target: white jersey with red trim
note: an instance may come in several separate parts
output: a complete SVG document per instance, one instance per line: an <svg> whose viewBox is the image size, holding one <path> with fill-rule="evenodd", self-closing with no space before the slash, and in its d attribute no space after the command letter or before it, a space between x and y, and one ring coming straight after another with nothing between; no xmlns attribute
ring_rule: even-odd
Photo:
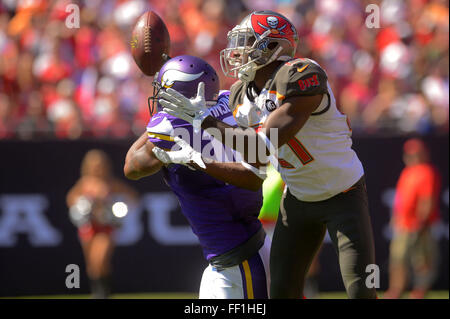
<svg viewBox="0 0 450 319"><path fill-rule="evenodd" d="M239 81L232 85L230 99L230 107L238 125L245 127L257 127L262 125L271 112L282 105L284 100L289 97L305 95L324 95L319 106L293 138L278 149L278 170L291 193L299 200L311 202L325 200L345 191L358 181L364 174L363 166L352 148L351 130L348 124L347 117L338 110L333 93L328 83L326 73L315 61L308 59L296 59L283 64L266 83L259 95L252 85Z"/></svg>

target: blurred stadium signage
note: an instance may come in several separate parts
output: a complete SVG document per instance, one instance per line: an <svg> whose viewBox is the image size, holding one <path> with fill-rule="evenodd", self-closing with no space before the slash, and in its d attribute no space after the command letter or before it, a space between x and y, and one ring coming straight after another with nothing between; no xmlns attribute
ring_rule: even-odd
<svg viewBox="0 0 450 319"><path fill-rule="evenodd" d="M0 247L14 247L17 243L18 235L25 235L29 244L35 247L49 247L62 245L62 232L50 224L45 212L48 207L48 201L45 194L28 194L22 195L11 194L0 196ZM171 225L170 218L171 212L177 210L178 204L176 197L170 192L152 194L144 194L142 203L124 218L124 224L116 233L116 244L122 246L129 246L137 243L143 237L143 226L140 218L144 210L149 213L148 222L149 233L159 244L181 246L198 244L198 239L192 232L190 227L186 225L177 226Z"/></svg>
<svg viewBox="0 0 450 319"><path fill-rule="evenodd" d="M87 151L93 148L100 148L112 157L115 175L123 176L122 164L131 141L106 140L102 141L36 141L30 142L0 141L0 159L0 296L70 293L87 293L89 285L86 276L83 257L76 230L70 221L65 200L67 192L79 178L80 162ZM206 264L196 238L179 210L178 201L162 180L162 174L158 174L130 184L141 194L140 202L126 215L122 228L116 232L117 247L113 256L113 288L115 292L149 292L198 291L201 275ZM388 257L390 234L388 228L393 191L402 167L402 144L406 138L355 138L353 146L364 163L376 246L376 262L379 270L369 269L368 273L375 275L370 283L385 289L387 284ZM440 272L436 284L436 289L448 289L448 159L448 136L426 138L425 142L429 145L434 162L442 173L443 184L441 207L443 222L434 232L440 238L441 258ZM344 290L335 252L330 244L324 243L320 257L321 270L319 288L323 290ZM69 264L80 265L80 289L68 289L65 283L70 273L64 271ZM21 154L16 156L8 156L8 154ZM70 282L76 284L75 277Z"/></svg>
<svg viewBox="0 0 450 319"><path fill-rule="evenodd" d="M61 244L62 233L51 225L46 217L45 211L48 207L48 201L45 195L39 194L28 194L26 195L4 195L0 196L0 210L2 213L0 220L0 247L14 247L17 243L17 237L18 233L27 234L30 244L35 247L50 246L56 246Z"/></svg>

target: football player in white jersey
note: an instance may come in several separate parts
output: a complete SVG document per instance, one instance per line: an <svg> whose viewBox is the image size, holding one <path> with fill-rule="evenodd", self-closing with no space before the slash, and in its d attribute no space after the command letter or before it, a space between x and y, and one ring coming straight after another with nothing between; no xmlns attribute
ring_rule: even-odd
<svg viewBox="0 0 450 319"><path fill-rule="evenodd" d="M308 59L293 59L299 39L295 28L283 15L270 11L258 11L250 14L228 33L228 47L221 52L221 62L224 73L240 79L231 87L229 106L237 122L242 128L255 128L247 131L236 129L210 116L202 95L192 99L185 98L170 88L161 95L160 103L168 113L186 120L208 131L222 133L213 135L225 144L239 150L247 161L255 156L249 141L259 139L257 155L262 148L268 154L276 155L276 165L286 185L272 244L270 261L271 275L270 298L302 298L304 283L310 265L328 230L338 256L342 277L349 298L377 298L375 289L366 286L366 266L375 263L373 239L363 167L352 147L351 131L345 115L339 112L325 72L315 61ZM260 157L251 163L256 168L261 168L266 163ZM235 142L243 139L244 135L247 142L243 148ZM224 138L231 129L236 139Z"/></svg>

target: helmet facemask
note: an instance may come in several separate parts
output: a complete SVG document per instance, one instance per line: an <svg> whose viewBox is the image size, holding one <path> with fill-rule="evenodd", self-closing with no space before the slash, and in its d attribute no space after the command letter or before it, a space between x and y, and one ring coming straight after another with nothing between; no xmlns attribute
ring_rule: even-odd
<svg viewBox="0 0 450 319"><path fill-rule="evenodd" d="M252 30L247 28L248 29L241 29L233 30L228 33L228 43L227 48L221 51L220 58L222 70L226 76L237 78L238 77L244 81L246 77L250 82L254 77L254 73L259 69L269 64L279 57L278 56L282 49L279 43L275 41L267 39L267 36L271 34L269 30L260 36L256 35ZM242 77L242 73L250 73L251 75L246 74Z"/></svg>
<svg viewBox="0 0 450 319"><path fill-rule="evenodd" d="M162 87L161 83L157 81L159 73L158 71L154 76L152 83L153 91L152 96L148 97L148 105L150 116L151 117L156 113L158 108L157 105L158 95L162 88Z"/></svg>
<svg viewBox="0 0 450 319"><path fill-rule="evenodd" d="M238 73L237 73L240 68L249 62L249 56L255 52L253 45L255 44L256 38L252 31L249 29L242 29L240 30L233 30L229 32L227 36L228 40L227 48L220 52L220 60L222 69L225 75L231 77L237 77Z"/></svg>

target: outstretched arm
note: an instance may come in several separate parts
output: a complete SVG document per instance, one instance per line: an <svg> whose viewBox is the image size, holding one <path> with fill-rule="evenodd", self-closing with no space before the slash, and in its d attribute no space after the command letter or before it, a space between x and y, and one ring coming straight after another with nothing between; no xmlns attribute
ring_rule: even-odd
<svg viewBox="0 0 450 319"><path fill-rule="evenodd" d="M256 158L256 154L260 155L269 154L270 144L276 147L279 147L286 143L301 129L308 119L310 115L320 104L325 95L322 91L314 91L307 95L296 95L286 98L281 106L271 113L268 117L259 133L251 129L244 130L240 128L235 128L220 121L212 117L205 103L204 96L204 84L203 82L198 85L198 92L195 99L188 99L176 91L170 88L160 93L159 103L164 107L164 111L172 115L183 119L193 124L194 128L201 128L207 131L225 145L232 148L241 153L247 163L255 164L258 168L261 164L267 163L267 158ZM216 134L218 129L220 134Z"/></svg>
<svg viewBox="0 0 450 319"><path fill-rule="evenodd" d="M205 161L206 166L205 170L195 165L196 168L201 170L213 177L220 180L238 187L254 191L256 191L260 189L263 183L265 176L261 174L262 175L257 175L248 168L246 168L243 164L230 162L226 163L218 162L214 161L209 163Z"/></svg>
<svg viewBox="0 0 450 319"><path fill-rule="evenodd" d="M308 119L310 115L321 103L323 95L314 95L312 96L298 96L289 98L278 108L269 115L263 125L262 130L273 145L280 147L286 143L301 129ZM263 138L254 131L249 129L245 130L238 128L234 128L231 126L219 121L211 116L207 116L202 123L202 128L212 134L211 129L218 129L221 134L216 134L213 136L224 144L240 152L248 163L253 154L249 154L256 150L256 154L261 154L257 148L267 144L266 140L257 143L257 138ZM239 145L235 142L239 140L255 141L251 148L247 142L245 145ZM232 139L226 139L225 136L231 132L235 137ZM276 138L271 135L271 129L276 129L277 134ZM256 156L256 166L262 165Z"/></svg>
<svg viewBox="0 0 450 319"><path fill-rule="evenodd" d="M130 148L126 156L124 168L124 174L128 179L137 180L143 177L155 174L160 170L163 165L163 163L156 158L152 151L154 147L153 143L148 141L147 132L146 132L138 138Z"/></svg>
<svg viewBox="0 0 450 319"><path fill-rule="evenodd" d="M259 170L246 163L228 162L217 162L207 158L203 159L201 154L193 149L187 142L176 136L173 140L180 146L180 150L174 151L166 151L156 146L151 150L162 163L167 164L173 163L185 165L201 170L215 178L239 187L255 191L260 188L265 177L265 173L260 173Z"/></svg>

